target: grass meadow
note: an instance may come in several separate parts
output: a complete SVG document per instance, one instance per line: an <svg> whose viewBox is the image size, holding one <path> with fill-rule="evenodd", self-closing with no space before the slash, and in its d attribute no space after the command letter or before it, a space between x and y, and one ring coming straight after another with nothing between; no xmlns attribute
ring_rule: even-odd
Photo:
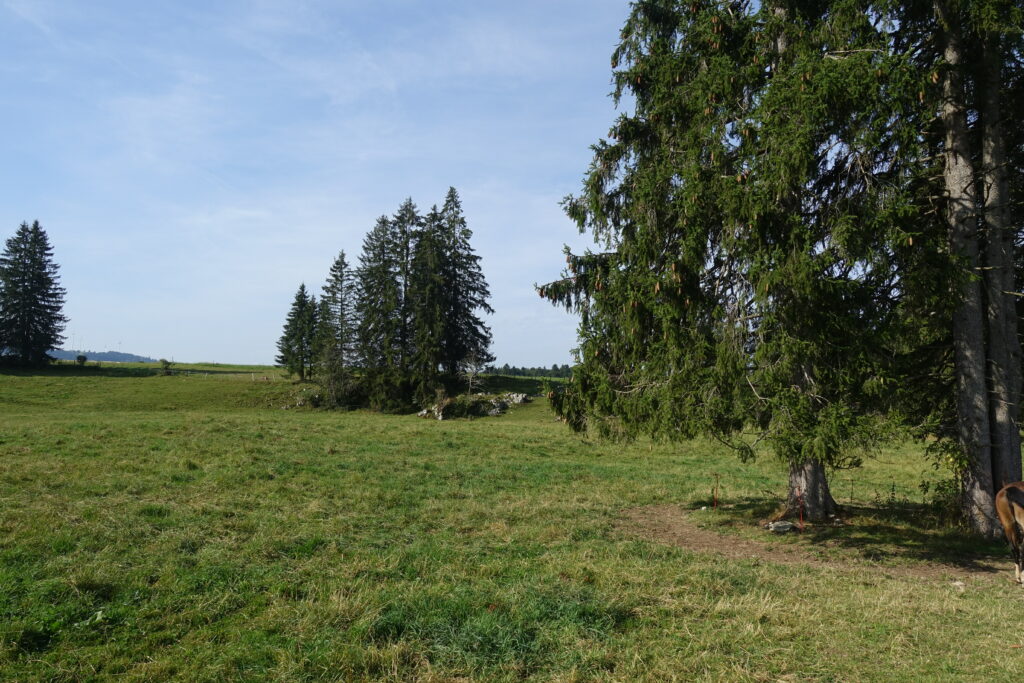
<svg viewBox="0 0 1024 683"><path fill-rule="evenodd" d="M178 366L191 372L162 377L146 366L105 366L0 374L0 679L19 681L360 681L613 681L843 681L1010 680L1024 675L1024 634L1018 626L1024 592L1015 586L1005 545L974 541L938 522L917 486L939 478L914 443L895 448L833 479L833 493L851 512L846 525L775 538L757 526L785 491L784 469L768 457L746 466L713 442L609 444L582 438L555 421L542 398L499 418L443 422L365 412L335 413L294 408L296 387L268 368ZM622 523L628 511L646 506L676 506L725 548L764 548L744 557L657 539ZM718 473L722 508L703 512Z"/></svg>

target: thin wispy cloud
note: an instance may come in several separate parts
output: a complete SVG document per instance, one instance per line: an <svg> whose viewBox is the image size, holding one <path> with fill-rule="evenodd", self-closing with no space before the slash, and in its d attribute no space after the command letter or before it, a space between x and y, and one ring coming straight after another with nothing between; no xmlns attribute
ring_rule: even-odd
<svg viewBox="0 0 1024 683"><path fill-rule="evenodd" d="M49 231L69 294L67 310L75 343L97 349L116 340L128 351L187 360L270 362L286 309L300 281L317 289L339 248L356 261L363 236L379 214L391 214L408 195L425 211L453 185L459 190L493 294L495 347L500 362L532 365L568 362L576 322L539 299L531 285L559 275L562 243L583 244L557 202L577 189L594 143L612 122L608 59L627 8L625 2L527 0L514 6L451 0L437 3L389 0L374 3L264 0L160 3L0 0L0 21L15 29L0 49L0 89L11 106L0 109L0 122L11 132L3 150L19 162L7 169L0 185L0 232L37 217Z"/></svg>
<svg viewBox="0 0 1024 683"><path fill-rule="evenodd" d="M106 102L105 107L110 117L110 130L117 134L121 153L133 163L152 168L174 165L185 160L194 163L216 159L218 152L218 133L222 132L216 122L229 113L219 106L217 95L199 81L187 79L172 85L168 90L150 95L134 94L115 97Z"/></svg>
<svg viewBox="0 0 1024 683"><path fill-rule="evenodd" d="M52 43L61 45L57 32L53 29L48 20L49 13L46 8L52 9L52 5L38 1L28 0L3 0L2 7L8 12L23 22L29 24Z"/></svg>

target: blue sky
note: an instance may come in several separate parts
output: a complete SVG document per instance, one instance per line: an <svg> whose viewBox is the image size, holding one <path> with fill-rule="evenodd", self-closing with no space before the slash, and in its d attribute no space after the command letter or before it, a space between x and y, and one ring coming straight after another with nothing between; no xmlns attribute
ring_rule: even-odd
<svg viewBox="0 0 1024 683"><path fill-rule="evenodd" d="M514 2L383 0L116 1L0 0L0 83L3 169L0 173L0 238L11 236L22 221L40 220L50 237L67 294L68 348L123 351L184 361L271 363L287 309L300 281L317 291L339 249L357 262L363 236L381 214L391 214L408 195L424 212L456 186L492 291L494 351L500 364L535 365L570 362L576 319L540 300L531 285L555 278L564 264L561 247L588 244L558 207L562 197L577 190L591 157L589 146L605 135L614 118L609 59L628 8L626 0L521 0Z"/></svg>

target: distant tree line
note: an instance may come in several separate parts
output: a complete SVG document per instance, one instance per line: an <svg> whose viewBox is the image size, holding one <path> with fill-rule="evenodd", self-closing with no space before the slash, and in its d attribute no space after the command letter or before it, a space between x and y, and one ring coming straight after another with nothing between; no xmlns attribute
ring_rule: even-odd
<svg viewBox="0 0 1024 683"><path fill-rule="evenodd" d="M470 245L471 237L456 190L450 187L442 208L433 207L424 217L410 198L403 202L394 216L381 216L364 239L358 266L353 270L342 251L334 261L319 299L300 284L289 312L278 345L277 363L300 380L312 379L322 387L321 401L329 407L366 406L383 411L398 411L431 401L440 390L452 391L458 385L460 371L468 366L480 367L494 360L489 351L492 333L479 317L481 312L494 313L488 302L489 290L477 256Z"/></svg>
<svg viewBox="0 0 1024 683"><path fill-rule="evenodd" d="M50 354L57 360L75 360L82 355L89 361L116 362L121 363L156 363L157 359L152 358L135 354L113 351L76 350L60 349L53 349Z"/></svg>
<svg viewBox="0 0 1024 683"><path fill-rule="evenodd" d="M30 225L22 222L14 236L6 240L5 248L0 258L0 362L11 365L26 366L44 365L52 360L48 352L61 344L67 319L62 313L65 291L59 284L58 266L53 260L53 251L46 234L37 220Z"/></svg>
<svg viewBox="0 0 1024 683"><path fill-rule="evenodd" d="M501 366L489 365L486 369L487 374L494 374L517 377L542 377L565 378L570 377L572 373L571 368L568 364L559 365L554 363L549 367L525 367L511 366L506 363Z"/></svg>

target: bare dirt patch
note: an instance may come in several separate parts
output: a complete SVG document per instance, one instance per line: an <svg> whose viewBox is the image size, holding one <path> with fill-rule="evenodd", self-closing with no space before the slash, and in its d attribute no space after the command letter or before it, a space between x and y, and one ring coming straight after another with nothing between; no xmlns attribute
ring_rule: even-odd
<svg viewBox="0 0 1024 683"><path fill-rule="evenodd" d="M701 526L694 516L713 513L690 510L678 505L654 505L624 510L618 528L623 533L701 553L714 553L733 560L755 559L776 564L815 566L843 570L872 568L883 575L938 580L982 579L999 582L1012 580L1012 563L991 558L975 558L953 561L906 559L898 550L889 552L884 562L872 561L852 551L827 542L819 543L805 537L794 543L775 538L766 530L764 540L757 540L730 533L723 533Z"/></svg>

